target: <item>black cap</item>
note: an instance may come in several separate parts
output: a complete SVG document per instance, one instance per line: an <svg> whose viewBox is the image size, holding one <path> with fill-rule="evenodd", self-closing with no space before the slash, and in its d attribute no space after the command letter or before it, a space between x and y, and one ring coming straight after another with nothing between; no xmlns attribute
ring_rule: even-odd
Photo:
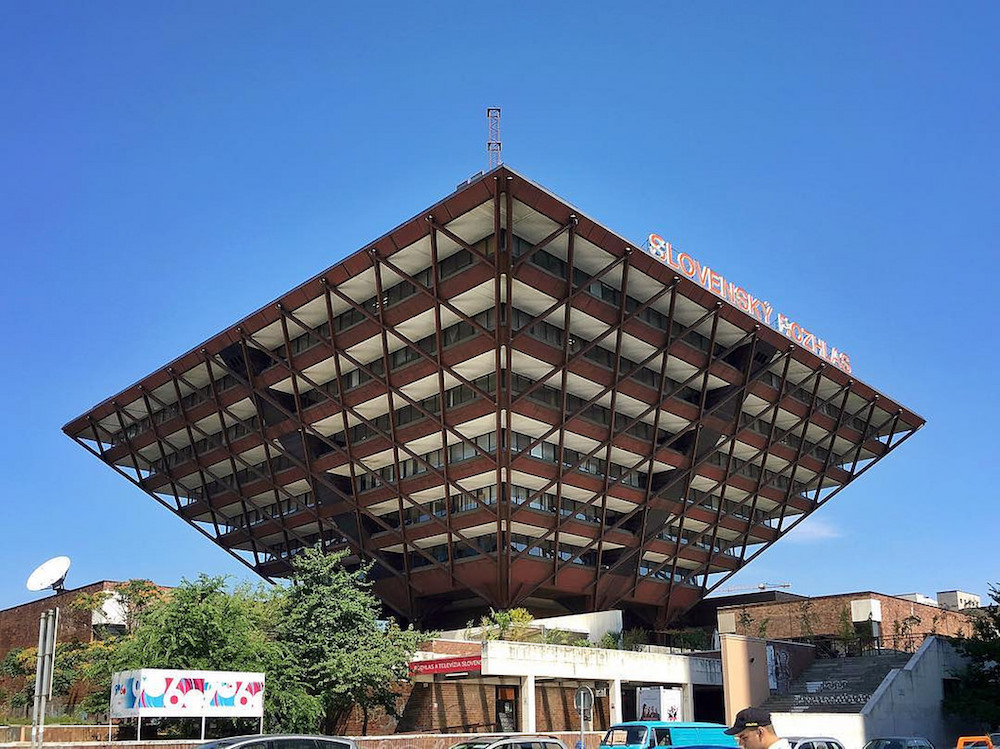
<svg viewBox="0 0 1000 749"><path fill-rule="evenodd" d="M771 716L770 712L762 708L755 708L751 707L740 711L736 716L733 727L724 731L728 735L735 735L749 728L755 728L771 725Z"/></svg>

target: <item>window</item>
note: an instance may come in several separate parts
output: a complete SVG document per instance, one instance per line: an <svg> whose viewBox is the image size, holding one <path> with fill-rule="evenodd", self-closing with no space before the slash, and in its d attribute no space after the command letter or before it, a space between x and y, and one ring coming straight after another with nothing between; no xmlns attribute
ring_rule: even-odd
<svg viewBox="0 0 1000 749"><path fill-rule="evenodd" d="M313 739L305 738L283 738L273 740L274 749L316 749L316 743Z"/></svg>
<svg viewBox="0 0 1000 749"><path fill-rule="evenodd" d="M609 730L601 741L601 745L608 746L622 746L639 744L644 741L646 730L645 726L619 726Z"/></svg>
<svg viewBox="0 0 1000 749"><path fill-rule="evenodd" d="M350 745L346 742L323 739L315 739L319 749L350 749Z"/></svg>
<svg viewBox="0 0 1000 749"><path fill-rule="evenodd" d="M671 746L671 740L670 729L666 728L655 728L655 745L661 747Z"/></svg>

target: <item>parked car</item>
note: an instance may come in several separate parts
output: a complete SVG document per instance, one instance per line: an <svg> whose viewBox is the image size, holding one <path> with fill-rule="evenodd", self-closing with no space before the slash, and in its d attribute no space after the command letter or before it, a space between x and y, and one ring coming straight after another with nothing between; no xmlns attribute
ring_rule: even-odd
<svg viewBox="0 0 1000 749"><path fill-rule="evenodd" d="M700 722L640 721L631 721L612 725L601 741L600 749L650 749L656 747L734 747L738 744L733 737L725 734L726 726L720 724Z"/></svg>
<svg viewBox="0 0 1000 749"><path fill-rule="evenodd" d="M893 737L884 737L874 738L870 740L865 744L863 749L934 749L933 744L925 738L919 737L891 736Z"/></svg>
<svg viewBox="0 0 1000 749"><path fill-rule="evenodd" d="M963 736L958 738L956 749L993 749L996 745L991 736L987 735L977 735L973 736Z"/></svg>
<svg viewBox="0 0 1000 749"><path fill-rule="evenodd" d="M513 735L506 735L478 736L474 739L470 739L453 745L450 749L566 749L565 744L558 738L547 735Z"/></svg>
<svg viewBox="0 0 1000 749"><path fill-rule="evenodd" d="M839 740L828 737L785 737L789 743L791 749L845 749Z"/></svg>
<svg viewBox="0 0 1000 749"><path fill-rule="evenodd" d="M201 745L196 749L357 749L357 744L353 739L337 736L322 736L279 734L269 735L261 734L230 737L216 740Z"/></svg>

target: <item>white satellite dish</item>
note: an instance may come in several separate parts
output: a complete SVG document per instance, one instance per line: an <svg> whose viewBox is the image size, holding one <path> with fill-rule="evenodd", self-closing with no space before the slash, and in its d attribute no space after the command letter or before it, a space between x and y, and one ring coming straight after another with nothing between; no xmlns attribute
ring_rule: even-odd
<svg viewBox="0 0 1000 749"><path fill-rule="evenodd" d="M70 557L65 556L57 556L39 565L31 574L27 580L26 586L29 591L40 591L50 587L57 592L61 592L64 588L63 584L71 563Z"/></svg>

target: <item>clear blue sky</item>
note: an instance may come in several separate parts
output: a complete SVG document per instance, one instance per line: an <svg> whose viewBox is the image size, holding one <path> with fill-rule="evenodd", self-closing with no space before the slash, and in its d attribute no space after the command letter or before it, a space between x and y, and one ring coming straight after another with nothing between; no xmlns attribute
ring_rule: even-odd
<svg viewBox="0 0 1000 749"><path fill-rule="evenodd" d="M0 375L4 417L0 431L0 608L31 599L22 583L35 564L57 553L73 556L70 584L142 576L167 584L201 573L246 575L245 569L65 437L61 425L433 203L487 163L485 107L501 106L504 161L636 243L655 230L849 352L857 376L927 418L926 428L742 572L730 585L787 580L803 595L870 589L892 593L960 588L980 593L999 579L997 334L1000 134L1000 5L987 3L566 3L7 2L0 30L0 228L5 359Z"/></svg>

